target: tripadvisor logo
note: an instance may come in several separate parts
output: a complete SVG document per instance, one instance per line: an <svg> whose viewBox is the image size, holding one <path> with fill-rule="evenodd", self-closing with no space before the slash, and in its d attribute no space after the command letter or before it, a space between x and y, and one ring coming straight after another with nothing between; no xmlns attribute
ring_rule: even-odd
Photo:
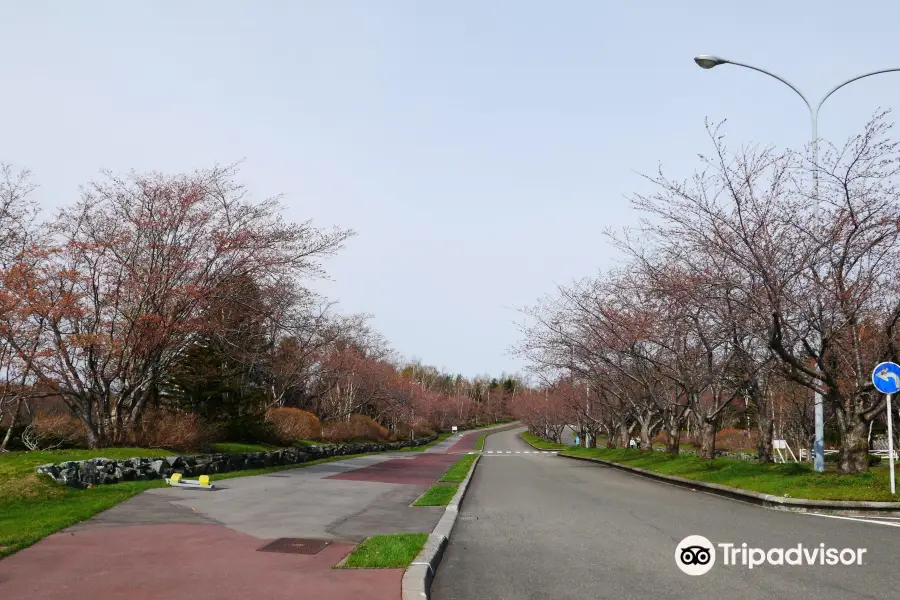
<svg viewBox="0 0 900 600"><path fill-rule="evenodd" d="M863 565L863 556L868 550L863 548L831 548L822 543L817 546L805 546L801 543L789 548L772 548L768 549L749 547L747 543L719 543L714 545L709 539L699 535L690 535L682 540L677 546L675 552L675 563L681 571L692 576L702 575L710 571L717 561L717 553L721 558L721 564L725 566L745 567L751 569L762 566L810 566Z"/></svg>

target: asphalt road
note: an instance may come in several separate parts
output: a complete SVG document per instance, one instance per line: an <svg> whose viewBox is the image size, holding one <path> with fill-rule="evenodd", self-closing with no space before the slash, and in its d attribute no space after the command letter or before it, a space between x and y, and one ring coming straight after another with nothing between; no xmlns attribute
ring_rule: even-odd
<svg viewBox="0 0 900 600"><path fill-rule="evenodd" d="M653 481L598 465L534 452L516 436L521 429L490 435L431 590L434 600L571 599L682 599L721 598L731 600L843 600L900 598L900 520L867 522L774 511ZM823 543L830 548L866 548L862 566L758 566L752 570L744 566L723 565L722 549L717 549L716 565L705 575L691 576L681 572L675 562L676 545L691 534L706 536L713 544L730 543L765 549L803 546L811 551Z"/></svg>

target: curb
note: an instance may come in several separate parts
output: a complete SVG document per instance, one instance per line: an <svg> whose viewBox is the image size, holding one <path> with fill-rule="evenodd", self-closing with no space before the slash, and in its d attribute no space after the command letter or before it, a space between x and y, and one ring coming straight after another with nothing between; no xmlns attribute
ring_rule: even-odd
<svg viewBox="0 0 900 600"><path fill-rule="evenodd" d="M430 587L447 545L451 533L457 519L459 510L468 487L470 480L481 457L475 454L476 457L472 464L466 477L459 485L457 491L434 530L429 536L422 550L417 556L404 573L401 584L401 600L427 600L430 596Z"/></svg>
<svg viewBox="0 0 900 600"><path fill-rule="evenodd" d="M565 451L565 449L551 450L546 449L542 449L536 446L519 435L519 439L534 449L543 452L553 452L558 454Z"/></svg>
<svg viewBox="0 0 900 600"><path fill-rule="evenodd" d="M803 513L813 511L820 513L837 514L859 513L900 514L900 502L882 502L830 500L817 500L776 496L732 487L719 484L703 482L671 475L662 474L597 458L584 457L562 454L558 456L575 460L597 463L670 484L702 491L735 500L758 505L768 509Z"/></svg>

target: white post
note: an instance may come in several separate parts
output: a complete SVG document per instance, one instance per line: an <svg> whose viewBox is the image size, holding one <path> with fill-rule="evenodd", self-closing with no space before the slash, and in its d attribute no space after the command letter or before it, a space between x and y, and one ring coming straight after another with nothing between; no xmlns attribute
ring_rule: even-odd
<svg viewBox="0 0 900 600"><path fill-rule="evenodd" d="M892 409L891 404L892 394L886 394L887 406L887 415L888 437L889 460L890 470L890 479L891 493L896 494L895 482L894 459L894 452L892 426Z"/></svg>

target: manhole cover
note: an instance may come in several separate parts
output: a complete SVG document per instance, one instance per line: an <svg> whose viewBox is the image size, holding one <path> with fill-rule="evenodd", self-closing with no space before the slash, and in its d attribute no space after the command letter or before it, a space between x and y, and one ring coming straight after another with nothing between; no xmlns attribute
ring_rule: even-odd
<svg viewBox="0 0 900 600"><path fill-rule="evenodd" d="M258 551L265 552L271 552L312 555L317 553L326 547L330 542L323 540L292 538L279 538L258 549Z"/></svg>

